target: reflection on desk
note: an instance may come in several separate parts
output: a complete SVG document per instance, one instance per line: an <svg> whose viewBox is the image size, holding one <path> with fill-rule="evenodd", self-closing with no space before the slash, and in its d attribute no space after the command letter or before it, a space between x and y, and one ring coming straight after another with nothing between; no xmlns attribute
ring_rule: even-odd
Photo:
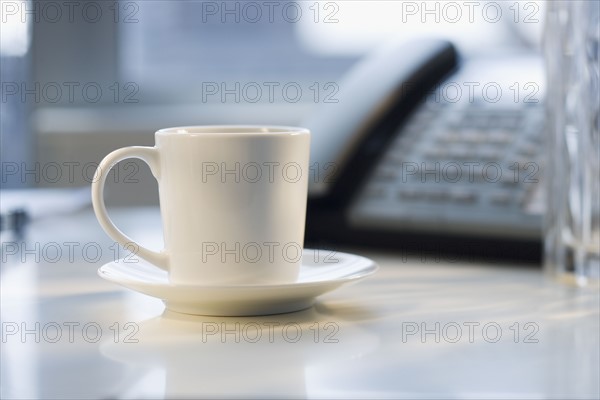
<svg viewBox="0 0 600 400"><path fill-rule="evenodd" d="M376 275L360 283L322 296L314 307L300 312L272 316L234 318L192 316L165 312L162 302L106 282L96 276L96 269L106 262L126 255L103 234L90 209L69 217L41 220L31 225L24 242L2 242L1 294L2 342L2 398L118 397L122 398L202 396L221 397L446 398L595 398L599 397L599 292L594 289L571 289L547 281L540 270L507 265L478 264L420 255L366 254L382 267ZM123 209L112 212L116 221L128 234L155 249L161 246L159 214L157 209Z"/></svg>

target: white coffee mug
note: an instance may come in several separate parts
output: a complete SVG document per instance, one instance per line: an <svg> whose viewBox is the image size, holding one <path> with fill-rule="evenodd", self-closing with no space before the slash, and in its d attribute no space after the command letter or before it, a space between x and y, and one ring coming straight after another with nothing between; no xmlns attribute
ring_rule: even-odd
<svg viewBox="0 0 600 400"><path fill-rule="evenodd" d="M155 147L127 147L116 150L105 157L99 165L92 186L92 198L94 210L102 227L113 240L129 248L134 247L138 256L169 272L170 283L179 284L252 284L293 282L297 279L301 261L304 235L309 167L310 132L303 128L271 126L191 126L163 129L155 133ZM108 217L103 197L104 186L108 172L116 163L128 158L139 158L147 163L158 182L164 242L164 250L160 252L150 250L136 243L117 228Z"/></svg>

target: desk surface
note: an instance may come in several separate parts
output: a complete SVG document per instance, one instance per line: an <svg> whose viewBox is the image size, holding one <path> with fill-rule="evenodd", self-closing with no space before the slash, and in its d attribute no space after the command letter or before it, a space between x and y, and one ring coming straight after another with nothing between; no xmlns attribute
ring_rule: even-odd
<svg viewBox="0 0 600 400"><path fill-rule="evenodd" d="M89 209L73 216L40 220L31 225L24 242L9 239L2 244L1 291L2 344L1 359L1 398L45 398L236 397L395 398L599 398L599 321L600 297L597 289L574 289L558 285L545 279L540 269L511 265L484 264L415 255L366 254L382 267L377 274L357 284L323 295L312 309L294 313L259 317L229 318L188 316L165 312L162 302L101 280L95 272L103 263L126 255L104 235ZM119 209L110 213L125 232L151 247L160 247L160 223L157 209Z"/></svg>

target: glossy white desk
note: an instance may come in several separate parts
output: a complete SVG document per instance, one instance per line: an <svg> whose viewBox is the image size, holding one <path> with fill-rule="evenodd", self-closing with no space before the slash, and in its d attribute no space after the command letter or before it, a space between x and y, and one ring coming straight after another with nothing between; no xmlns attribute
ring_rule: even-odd
<svg viewBox="0 0 600 400"><path fill-rule="evenodd" d="M379 263L382 269L372 278L321 297L316 307L293 314L238 318L196 317L165 313L161 301L130 291L101 280L96 274L97 267L114 258L116 249L101 231L90 210L72 216L38 221L31 225L25 241L3 243L1 275L2 348L1 398L158 398L162 397L427 398L599 398L599 294L597 289L574 290L545 281L540 270L507 265L488 265L365 253ZM118 225L141 242L160 247L160 224L156 209L113 210Z"/></svg>

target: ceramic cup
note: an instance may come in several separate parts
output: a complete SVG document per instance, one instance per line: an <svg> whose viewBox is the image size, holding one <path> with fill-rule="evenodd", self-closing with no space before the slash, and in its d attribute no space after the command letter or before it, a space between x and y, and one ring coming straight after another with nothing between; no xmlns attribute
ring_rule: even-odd
<svg viewBox="0 0 600 400"><path fill-rule="evenodd" d="M191 126L163 129L155 132L155 147L127 147L116 150L105 157L99 165L92 186L92 202L98 221L111 238L127 248L134 248L137 255L169 273L170 283L207 285L226 284L263 284L293 282L298 276L302 255L307 196L310 132L303 128L272 126ZM158 182L164 241L164 251L156 252L137 244L118 229L108 217L103 198L103 190L108 172L116 163L128 158L138 158L147 163Z"/></svg>

